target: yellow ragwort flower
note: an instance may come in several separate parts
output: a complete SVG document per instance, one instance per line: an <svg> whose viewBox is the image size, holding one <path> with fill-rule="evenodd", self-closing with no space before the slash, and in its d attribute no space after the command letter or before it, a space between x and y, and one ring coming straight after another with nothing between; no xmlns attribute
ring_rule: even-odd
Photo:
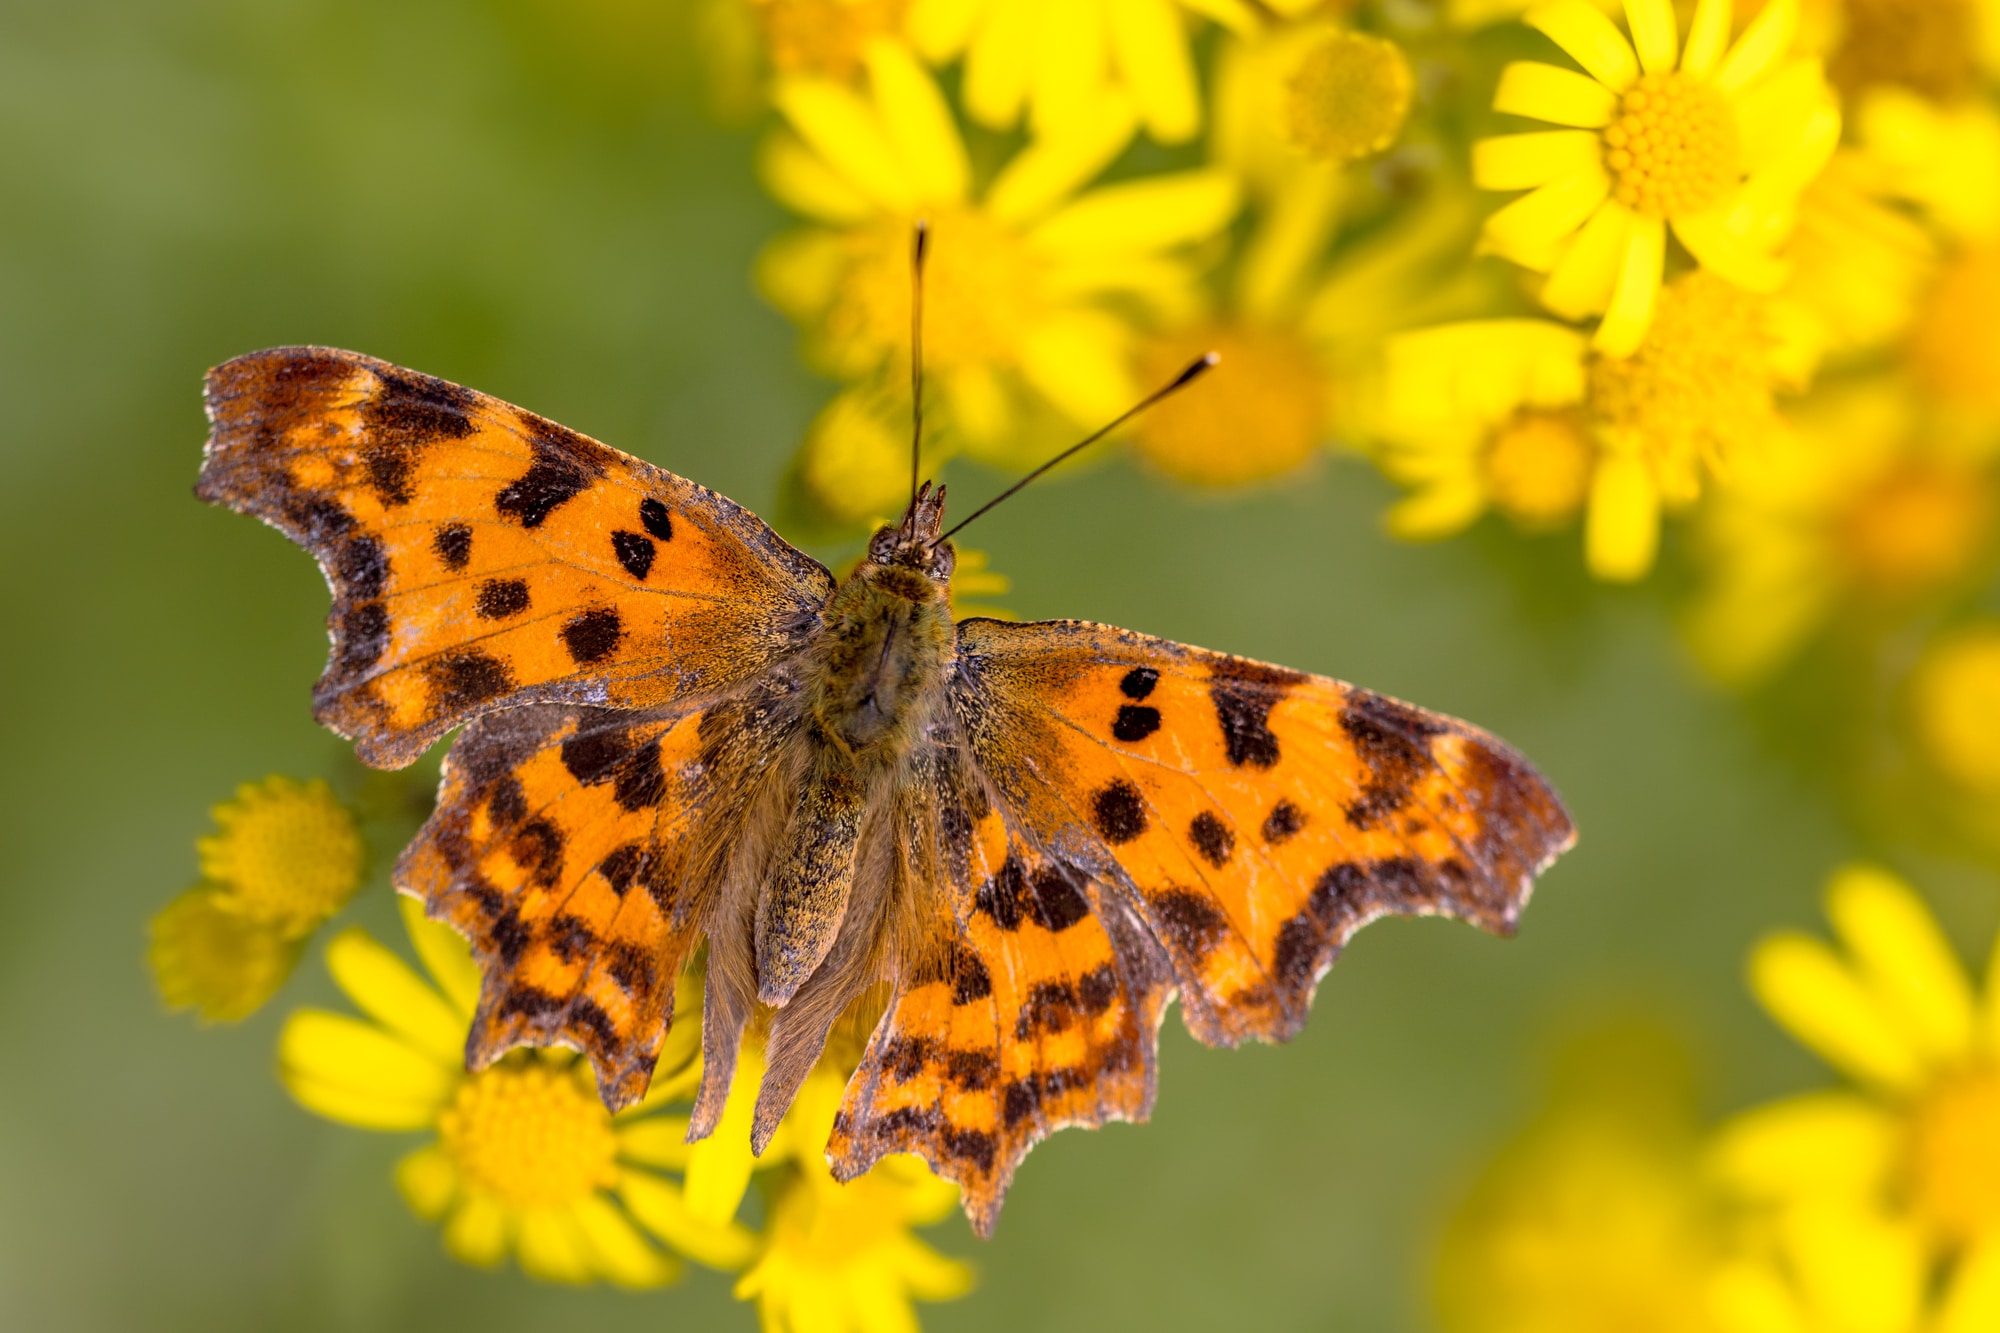
<svg viewBox="0 0 2000 1333"><path fill-rule="evenodd" d="M161 998L169 1010L193 1009L204 1022L236 1022L257 1011L288 978L298 959L303 943L268 924L221 904L229 890L213 884L201 884L178 896L157 914L149 924L148 962Z"/></svg>
<svg viewBox="0 0 2000 1333"><path fill-rule="evenodd" d="M1898 612L1965 581L1989 547L1998 501L1993 463L1928 429L1909 392L1893 382L1866 381L1816 395L1757 451L1746 453L1700 518L1696 548L1705 578L1684 625L1694 655L1716 678L1730 685L1752 685L1783 664L1835 612Z"/></svg>
<svg viewBox="0 0 2000 1333"><path fill-rule="evenodd" d="M866 93L822 79L781 80L775 97L788 126L767 145L763 175L776 196L818 223L770 245L759 262L759 283L774 303L808 328L815 361L844 378L908 376L911 235L920 217L931 229L925 297L925 366L943 414L971 453L1010 467L1039 456L1130 406L1130 306L1182 311L1194 297L1189 246L1218 234L1236 210L1237 188L1225 173L1209 170L1158 175L1081 192L1130 139L1132 118L1115 107L1039 139L1014 157L976 198L965 148L946 102L929 75L899 46L879 42L868 48ZM1023 445L1022 427L1051 412L1062 428Z"/></svg>
<svg viewBox="0 0 2000 1333"><path fill-rule="evenodd" d="M1953 782L1976 793L2000 794L2000 622L1983 621L1948 635L1929 647L1910 680L1911 704L1917 738L1932 765Z"/></svg>
<svg viewBox="0 0 2000 1333"><path fill-rule="evenodd" d="M1828 75L1847 97L1859 97L1885 86L1905 90L1941 102L1960 101L1977 93L1984 79L2000 73L2000 4L1993 0L1837 0L1828 60Z"/></svg>
<svg viewBox="0 0 2000 1333"><path fill-rule="evenodd" d="M964 56L964 102L974 121L1001 130L1018 124L1025 109L1034 132L1058 131L1095 114L1109 96L1131 104L1149 134L1163 143L1185 142L1199 130L1201 108L1187 30L1192 17L1205 16L1242 33L1258 24L1257 10L1243 0L1073 0L1050 4L1039 0L913 0L909 31L919 50L935 64ZM1282 13L1303 12L1313 0L1267 0L1267 7Z"/></svg>
<svg viewBox="0 0 2000 1333"><path fill-rule="evenodd" d="M203 874L224 888L219 904L295 938L310 932L343 905L359 885L364 849L354 816L337 800L324 780L301 783L280 775L239 787L234 800L215 806L213 814L220 831L197 842Z"/></svg>
<svg viewBox="0 0 2000 1333"><path fill-rule="evenodd" d="M1816 1277L1841 1292L1834 1313L1877 1312L1875 1321L1817 1327L1916 1329L1922 1293L1942 1281L1947 1296L1937 1327L1967 1331L2000 1327L2000 993L2000 975L1990 974L1980 996L1922 901L1902 880L1879 868L1859 864L1841 870L1828 887L1827 910L1842 949L1791 931L1765 939L1751 956L1751 981L1758 998L1781 1025L1858 1086L1794 1097L1747 1112L1724 1128L1715 1147L1716 1170L1737 1194L1777 1216L1780 1226L1835 1228L1821 1242Z"/></svg>
<svg viewBox="0 0 2000 1333"><path fill-rule="evenodd" d="M673 1281L680 1271L676 1253L717 1268L741 1268L754 1254L755 1237L732 1219L749 1177L747 1145L687 1146L687 1120L657 1112L695 1087L699 1023L684 1015L669 1035L648 1097L614 1118L603 1109L586 1062L569 1051L516 1051L476 1074L463 1068L467 1033L479 995L479 972L462 937L446 926L426 920L414 899L399 899L410 938L430 975L428 982L364 932L352 928L331 941L326 960L337 984L367 1018L307 1008L290 1016L279 1040L280 1073L291 1094L310 1111L350 1125L377 1131L428 1131L434 1136L399 1162L395 1182L415 1213L442 1224L444 1245L461 1262L489 1268L513 1253L526 1273L547 1281L649 1287ZM683 1171L682 1184L660 1173Z"/></svg>
<svg viewBox="0 0 2000 1333"><path fill-rule="evenodd" d="M1942 106L1900 89L1879 89L1862 98L1854 113L1858 147L1869 163L1883 192L1910 203L1947 236L1964 244L1990 243L2000 236L2000 112L1985 98Z"/></svg>
<svg viewBox="0 0 2000 1333"><path fill-rule="evenodd" d="M1390 339L1381 426L1383 469L1417 492L1390 512L1390 530L1408 539L1435 538L1458 531L1492 506L1528 530L1561 528L1584 511L1586 564L1598 578L1626 582L1646 575L1656 558L1662 511L1684 508L1699 495L1702 475L1762 447L1778 424L1772 391L1793 379L1798 358L1760 300L1699 269L1668 283L1646 337L1629 358L1588 351L1580 334L1545 320L1492 320L1442 326Z"/></svg>
<svg viewBox="0 0 2000 1333"><path fill-rule="evenodd" d="M943 1256L910 1233L912 1227L941 1221L957 1207L958 1188L932 1175L921 1159L899 1155L885 1158L866 1175L842 1186L825 1164L824 1148L845 1088L845 1071L828 1061L808 1077L781 1134L766 1151L765 1162L789 1159L791 1166L770 1205L765 1245L754 1266L736 1283L737 1298L756 1301L763 1327L771 1333L874 1333L917 1328L912 1300L944 1301L970 1291L974 1275L966 1264Z"/></svg>
<svg viewBox="0 0 2000 1333"><path fill-rule="evenodd" d="M1555 0L1525 18L1575 58L1586 74L1539 62L1509 64L1495 93L1496 110L1576 128L1490 138L1474 144L1474 179L1485 189L1531 191L1487 219L1485 246L1547 277L1540 291L1545 306L1570 320L1602 312L1595 345L1613 356L1636 352L1653 318L1662 282L1669 228L1701 267L1751 291L1772 291L1784 280L1784 267L1771 253L1789 230L1798 195L1822 168L1838 137L1840 118L1816 60L1791 56L1798 0L1771 0L1730 45L1730 0L1699 0L1683 42L1670 0L1626 0L1631 40L1586 0Z"/></svg>

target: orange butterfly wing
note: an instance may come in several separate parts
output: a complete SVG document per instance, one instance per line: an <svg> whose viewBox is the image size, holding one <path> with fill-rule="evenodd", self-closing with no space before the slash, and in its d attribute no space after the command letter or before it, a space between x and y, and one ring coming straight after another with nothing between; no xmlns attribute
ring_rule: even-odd
<svg viewBox="0 0 2000 1333"><path fill-rule="evenodd" d="M1051 933L1030 913L971 912L956 928L958 946L945 978L906 981L854 1084L833 1147L842 1174L853 1175L886 1151L918 1151L963 1185L975 1226L988 1231L1015 1164L1050 1127L1143 1117L1151 1105L1155 1026L1167 991L1178 992L1189 1030L1210 1045L1289 1038L1303 1026L1317 982L1354 930L1380 915L1449 915L1509 934L1540 870L1574 842L1574 829L1556 794L1519 755L1477 728L1335 681L1083 622L1012 624L974 619L961 625L954 709L1022 868L1073 885L1091 917ZM973 902L994 901L1004 865L981 832ZM999 1060L997 1092L951 1077L974 1050ZM1093 960L1108 950L1112 971L1097 974ZM987 995L966 976L994 978ZM1129 1014L1144 1042L1119 1026Z"/></svg>
<svg viewBox="0 0 2000 1333"><path fill-rule="evenodd" d="M449 728L469 723L446 759L437 811L397 865L396 882L472 939L484 976L481 1006L467 1044L475 1068L518 1044L568 1043L591 1055L605 1100L618 1107L641 1097L672 1014L673 984L696 933L694 905L676 900L704 756L701 720L807 641L832 584L828 573L727 498L493 398L357 354L313 347L251 353L211 371L206 396L213 428L196 494L264 519L313 552L333 591L330 664L315 690L315 714L376 766L406 765Z"/></svg>
<svg viewBox="0 0 2000 1333"><path fill-rule="evenodd" d="M331 659L315 691L315 718L355 742L362 759L381 768L407 765L443 733L481 711L536 701L644 709L717 692L752 678L802 642L832 587L831 575L727 498L496 399L351 352L302 346L249 354L210 371L205 396L212 427L196 495L263 519L314 553L333 591Z"/></svg>

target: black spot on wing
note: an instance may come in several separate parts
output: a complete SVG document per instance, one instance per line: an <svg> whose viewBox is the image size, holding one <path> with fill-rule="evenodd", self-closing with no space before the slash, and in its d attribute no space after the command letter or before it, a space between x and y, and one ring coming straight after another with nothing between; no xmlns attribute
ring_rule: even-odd
<svg viewBox="0 0 2000 1333"><path fill-rule="evenodd" d="M447 569L454 571L463 570L469 561L473 534L471 528L463 523L448 523L439 526L434 532L433 549Z"/></svg>
<svg viewBox="0 0 2000 1333"><path fill-rule="evenodd" d="M631 741L624 729L599 727L577 734L563 741L559 753L565 768L580 782L591 785L610 780L631 752Z"/></svg>
<svg viewBox="0 0 2000 1333"><path fill-rule="evenodd" d="M611 533L611 542L616 557L621 565L633 578L643 582L649 573L655 558L656 548L653 541L645 535L622 530Z"/></svg>
<svg viewBox="0 0 2000 1333"><path fill-rule="evenodd" d="M463 438L475 430L471 415L477 397L470 391L444 380L386 366L376 370L378 390L362 404L359 415L368 438L361 455L372 487L387 507L402 506L412 498L411 476L424 448L437 440Z"/></svg>
<svg viewBox="0 0 2000 1333"><path fill-rule="evenodd" d="M1027 919L1052 932L1066 931L1090 914L1090 904L1082 889L1079 876L1069 867L1054 863L1038 867L1031 876L1018 856L1010 854L993 876L980 886L975 896L973 911L986 914L1001 930L1013 932Z"/></svg>
<svg viewBox="0 0 2000 1333"><path fill-rule="evenodd" d="M991 976L983 960L969 949L959 946L951 960L951 976L954 1004L963 1005L987 998L992 994Z"/></svg>
<svg viewBox="0 0 2000 1333"><path fill-rule="evenodd" d="M564 839L560 830L550 820L539 818L528 821L517 830L509 844L510 855L527 873L531 882L545 888L553 888L561 874Z"/></svg>
<svg viewBox="0 0 2000 1333"><path fill-rule="evenodd" d="M1191 822L1189 833L1190 840L1198 852L1211 866L1219 868L1226 864L1234 849L1235 837L1230 828L1213 812L1204 810L1197 814Z"/></svg>
<svg viewBox="0 0 2000 1333"><path fill-rule="evenodd" d="M390 618L384 605L378 601L348 608L341 615L338 666L345 675L358 673L375 664L387 650L390 634Z"/></svg>
<svg viewBox="0 0 2000 1333"><path fill-rule="evenodd" d="M1303 829L1307 818L1304 813L1288 799L1280 799L1268 814L1261 827L1261 836L1266 843L1274 846L1282 844Z"/></svg>
<svg viewBox="0 0 2000 1333"><path fill-rule="evenodd" d="M1159 673L1155 668L1138 667L1126 672L1120 683L1121 692L1127 697L1134 700L1143 700L1149 696L1157 684Z"/></svg>
<svg viewBox="0 0 2000 1333"><path fill-rule="evenodd" d="M641 523L647 533L662 541L669 541L674 537L670 513L661 501L650 497L640 501L639 512Z"/></svg>
<svg viewBox="0 0 2000 1333"><path fill-rule="evenodd" d="M448 711L475 705L509 692L514 688L511 672L505 663L476 648L466 648L442 655L425 665L424 673L429 678L433 707L439 711Z"/></svg>
<svg viewBox="0 0 2000 1333"><path fill-rule="evenodd" d="M390 573L389 559L380 541L369 535L357 535L347 539L339 548L334 563L336 575L342 580L345 595L357 601L372 600L381 596Z"/></svg>
<svg viewBox="0 0 2000 1333"><path fill-rule="evenodd" d="M618 612L611 607L583 612L565 624L560 632L570 656L580 665L600 661L615 651L622 636L622 624Z"/></svg>
<svg viewBox="0 0 2000 1333"><path fill-rule="evenodd" d="M561 447L537 439L535 459L526 474L500 491L495 501L498 512L528 528L538 527L554 509L586 490L592 483L593 475L583 462Z"/></svg>
<svg viewBox="0 0 2000 1333"><path fill-rule="evenodd" d="M639 843L623 844L608 854L597 868L615 892L622 898L642 870L644 853Z"/></svg>
<svg viewBox="0 0 2000 1333"><path fill-rule="evenodd" d="M1093 822L1099 834L1109 843L1120 846L1142 836L1147 827L1147 818L1141 793L1130 780L1119 778L1097 792L1092 799Z"/></svg>
<svg viewBox="0 0 2000 1333"><path fill-rule="evenodd" d="M666 777L661 756L658 736L636 747L618 769L614 782L614 797L623 810L634 811L659 805L666 793Z"/></svg>
<svg viewBox="0 0 2000 1333"><path fill-rule="evenodd" d="M519 579L492 579L482 584L477 593L475 610L480 617L488 619L508 618L525 612L530 606L530 593L526 581Z"/></svg>
<svg viewBox="0 0 2000 1333"><path fill-rule="evenodd" d="M1116 739L1126 742L1140 741L1151 735L1161 727L1161 716L1158 710L1149 706L1126 704L1119 708L1112 725L1112 734Z"/></svg>
<svg viewBox="0 0 2000 1333"><path fill-rule="evenodd" d="M1269 711L1291 686L1305 679L1300 673L1236 659L1227 659L1215 665L1209 689L1230 764L1266 769L1276 765L1280 756L1279 742L1268 726Z"/></svg>
<svg viewBox="0 0 2000 1333"><path fill-rule="evenodd" d="M508 829L527 817L527 807L525 794L521 781L510 772L495 779L487 795L489 818L496 829Z"/></svg>
<svg viewBox="0 0 2000 1333"><path fill-rule="evenodd" d="M1148 898L1161 936L1186 957L1200 959L1216 946L1227 928L1227 920L1219 909L1207 898L1185 889L1169 889Z"/></svg>

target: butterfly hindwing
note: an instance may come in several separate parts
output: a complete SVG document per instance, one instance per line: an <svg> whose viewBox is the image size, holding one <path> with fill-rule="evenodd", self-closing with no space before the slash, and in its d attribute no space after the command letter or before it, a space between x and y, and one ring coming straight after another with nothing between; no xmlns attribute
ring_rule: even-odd
<svg viewBox="0 0 2000 1333"><path fill-rule="evenodd" d="M197 494L270 522L315 554L333 590L331 659L314 695L318 720L356 741L362 759L385 768L407 764L444 732L485 709L534 702L649 708L740 683L803 642L833 583L824 568L784 543L760 520L722 496L499 400L354 353L305 346L252 353L212 370L205 391L212 429Z"/></svg>
<svg viewBox="0 0 2000 1333"><path fill-rule="evenodd" d="M1046 846L1121 894L1171 961L1190 1031L1212 1045L1288 1038L1301 1029L1318 980L1355 929L1381 915L1447 915L1510 934L1537 873L1574 842L1574 829L1555 792L1518 754L1478 728L1340 682L1083 622L1008 623L973 619L960 626L958 702L978 763L1010 809Z"/></svg>
<svg viewBox="0 0 2000 1333"><path fill-rule="evenodd" d="M682 894L703 751L700 712L675 716L535 706L493 712L471 723L448 754L437 810L397 864L396 882L471 939L482 966L482 997L468 1040L468 1063L481 1068L515 1045L572 1045L590 1056L606 1103L618 1108L642 1097L673 1014L674 982L695 939L695 911Z"/></svg>

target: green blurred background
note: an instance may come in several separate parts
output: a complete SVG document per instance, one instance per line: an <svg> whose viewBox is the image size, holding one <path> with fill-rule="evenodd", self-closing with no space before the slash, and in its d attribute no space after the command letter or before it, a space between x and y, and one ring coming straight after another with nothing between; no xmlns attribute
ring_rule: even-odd
<svg viewBox="0 0 2000 1333"><path fill-rule="evenodd" d="M274 533L193 500L203 370L247 349L303 341L352 347L511 399L769 511L786 458L829 389L800 370L791 331L750 289L752 255L784 222L751 176L755 126L721 127L706 113L678 7L630 0L409 5L301 0L70 3L0 8L0 378L7 410L0 501L5 868L0 993L14 1038L0 1085L0 1328L37 1330L753 1327L721 1276L699 1271L665 1294L579 1292L456 1267L393 1192L387 1170L406 1143L315 1120L292 1105L273 1076L273 1036L286 1009L332 995L315 952L277 1003L243 1026L209 1031L161 1012L142 965L146 917L196 877L192 839L236 783L271 772L356 778L344 746L310 722L307 690L323 662L325 593L309 562ZM1774 752L1739 707L1693 682L1656 597L1588 585L1566 537L1526 543L1490 527L1444 547L1393 546L1377 529L1388 488L1362 465L1331 460L1281 491L1228 500L1190 497L1120 462L1015 501L979 531L1022 616L1084 616L1347 678L1477 720L1524 748L1568 796L1583 842L1547 876L1515 942L1441 922L1386 922L1366 931L1322 987L1313 1026L1290 1047L1209 1052L1169 1024L1154 1122L1058 1136L1028 1159L991 1245L951 1223L939 1243L979 1263L981 1291L924 1313L928 1328L1423 1328L1429 1240L1480 1162L1533 1107L1550 1044L1614 1011L1661 1015L1695 1046L1710 1110L1818 1082L1822 1076L1751 1005L1740 960L1761 929L1814 921L1819 881L1852 847L1813 768ZM1924 885L1963 947L1992 929L1991 886L1969 872L1924 865ZM375 884L348 916L392 930L379 846ZM977 473L953 478L969 499L999 484Z"/></svg>

